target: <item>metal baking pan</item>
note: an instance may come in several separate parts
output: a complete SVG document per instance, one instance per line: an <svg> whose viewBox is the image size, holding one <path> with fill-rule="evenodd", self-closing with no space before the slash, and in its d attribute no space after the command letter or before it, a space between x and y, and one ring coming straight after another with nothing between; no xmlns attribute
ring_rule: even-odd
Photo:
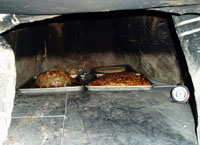
<svg viewBox="0 0 200 145"><path fill-rule="evenodd" d="M39 88L35 83L36 77L34 77L29 80L23 85L18 89L17 88L17 93L26 94L30 94L47 93L55 93L60 92L77 91L82 91L84 89L81 79L77 76L78 77L72 76L75 80L73 84L72 82L72 86L60 87L43 88Z"/></svg>
<svg viewBox="0 0 200 145"><path fill-rule="evenodd" d="M150 82L151 85L133 86L89 86L87 85L85 86L88 91L123 91L138 90L149 90L154 86L152 82L148 79L142 75L148 82ZM91 76L87 77L89 78L85 78L87 81L86 85L87 84L94 79L99 76L99 73L96 73L95 70L97 68L93 68L90 73ZM118 68L118 66L122 67L126 67L126 71L133 72L133 73L137 73L139 74L138 72L134 70L131 66L127 65L116 65ZM100 68L99 66L98 68ZM92 76L93 74L93 78Z"/></svg>
<svg viewBox="0 0 200 145"><path fill-rule="evenodd" d="M29 94L44 93L55 93L62 92L75 91L79 91L83 90L83 86L68 86L70 87L65 87L49 88L24 88L26 89L21 88L17 90L18 93L25 94Z"/></svg>
<svg viewBox="0 0 200 145"><path fill-rule="evenodd" d="M90 91L124 91L139 90L150 90L153 86L154 85L149 85L147 86L86 86L87 90Z"/></svg>
<svg viewBox="0 0 200 145"><path fill-rule="evenodd" d="M136 86L89 86L87 85L85 86L88 91L124 91L139 90L148 90L152 89L154 85L153 84L153 83L146 78L148 82L150 82L151 85L146 85L138 86L140 85Z"/></svg>

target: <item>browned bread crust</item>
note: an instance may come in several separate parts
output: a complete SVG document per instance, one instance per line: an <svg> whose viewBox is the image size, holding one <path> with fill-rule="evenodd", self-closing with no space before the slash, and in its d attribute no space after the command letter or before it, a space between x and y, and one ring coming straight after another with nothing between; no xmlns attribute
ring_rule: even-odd
<svg viewBox="0 0 200 145"><path fill-rule="evenodd" d="M49 70L51 71L47 71L38 75L36 81L36 85L40 87L61 87L70 86L72 83L72 79L69 73L64 71L65 70L51 70L53 71Z"/></svg>
<svg viewBox="0 0 200 145"><path fill-rule="evenodd" d="M106 74L98 78L97 78L89 83L88 85L91 86L133 86L137 85L135 86L146 85L150 85L150 84L145 78L140 75L134 74L136 73L128 72L119 72L121 73L116 73Z"/></svg>

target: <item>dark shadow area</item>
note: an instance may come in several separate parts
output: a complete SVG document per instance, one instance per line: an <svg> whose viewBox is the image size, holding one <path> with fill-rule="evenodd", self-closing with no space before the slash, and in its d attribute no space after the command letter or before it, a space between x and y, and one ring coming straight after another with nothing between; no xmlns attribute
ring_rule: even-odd
<svg viewBox="0 0 200 145"><path fill-rule="evenodd" d="M11 38L10 39L9 33L15 33L17 39L11 39L16 41L14 49L15 47L16 56L23 57L27 57L35 55L39 52L43 54L45 45L49 51L48 52L48 56L65 56L66 53L79 53L102 52L114 51L118 54L125 53L133 53L138 54L142 51L145 53L171 53L169 48L173 47L172 40L171 42L168 30L167 24L167 20L170 19L170 15L166 13L160 12L141 10L134 10L130 11L119 11L95 13L84 13L64 15L48 20L41 21L32 23L22 24L9 31L4 34L9 42ZM161 22L161 25L157 24ZM13 42L10 42L12 46Z"/></svg>

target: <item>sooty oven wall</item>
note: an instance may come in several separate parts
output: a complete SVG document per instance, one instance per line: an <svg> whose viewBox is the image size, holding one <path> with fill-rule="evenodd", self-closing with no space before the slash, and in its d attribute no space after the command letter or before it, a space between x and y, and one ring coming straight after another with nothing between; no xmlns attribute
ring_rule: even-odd
<svg viewBox="0 0 200 145"><path fill-rule="evenodd" d="M170 25L171 17L163 13L159 14L155 13L150 14L145 12L125 11L127 12L98 13L88 14L82 14L64 15L58 18L29 24L21 25L3 35L14 49L16 57L17 77L17 88L27 80L51 67L60 67L64 68L73 67L82 68L86 70L90 70L93 67L109 65L126 64L131 65L134 69L148 77L162 82L175 84L182 81L182 77L178 62L176 58L176 54L175 47L177 47L176 43L173 38L173 32Z"/></svg>

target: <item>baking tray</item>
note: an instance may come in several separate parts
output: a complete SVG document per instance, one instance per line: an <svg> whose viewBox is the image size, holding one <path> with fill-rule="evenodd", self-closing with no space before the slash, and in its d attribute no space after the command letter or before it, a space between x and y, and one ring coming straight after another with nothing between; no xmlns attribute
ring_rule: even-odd
<svg viewBox="0 0 200 145"><path fill-rule="evenodd" d="M87 85L85 86L86 90L91 91L123 91L140 90L149 90L153 87L153 83L151 81L141 74L148 82L150 82L151 85L134 86L89 86ZM102 67L97 67L92 69L91 68L90 75L91 75L95 76L93 77L90 76L88 80L86 77L87 83L85 84L87 84L94 79L96 75L97 77L105 73L101 73L101 74L95 71L97 68L101 68ZM136 73L140 74L138 72L133 69L130 65L128 65L124 64L126 65L122 65L108 66L109 67L123 67L127 69L125 71Z"/></svg>
<svg viewBox="0 0 200 145"><path fill-rule="evenodd" d="M83 84L80 78L78 77L80 76L72 76L72 79L73 77L75 81L72 84L72 86L60 87L44 88L39 88L35 83L36 77L34 77L29 80L23 85L18 89L17 88L17 93L26 94L30 94L47 93L55 93L60 92L77 91L82 91L84 89Z"/></svg>
<svg viewBox="0 0 200 145"><path fill-rule="evenodd" d="M124 91L139 90L149 90L154 86L150 85L147 85L149 86L86 86L87 90L90 91Z"/></svg>

